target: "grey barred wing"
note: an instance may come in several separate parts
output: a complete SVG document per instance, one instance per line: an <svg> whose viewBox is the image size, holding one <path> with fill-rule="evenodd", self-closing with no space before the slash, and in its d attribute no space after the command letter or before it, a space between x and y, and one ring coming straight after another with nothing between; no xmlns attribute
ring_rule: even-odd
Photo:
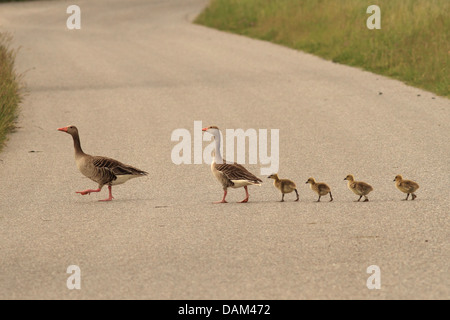
<svg viewBox="0 0 450 320"><path fill-rule="evenodd" d="M148 173L131 166L127 165L124 164L114 159L103 157L93 157L93 162L95 167L102 168L106 168L111 171L114 175L147 175Z"/></svg>
<svg viewBox="0 0 450 320"><path fill-rule="evenodd" d="M95 167L100 168L107 168L112 169L120 165L121 163L116 160L110 158L102 157L92 157L93 161L92 161Z"/></svg>
<svg viewBox="0 0 450 320"><path fill-rule="evenodd" d="M239 164L233 163L235 164L216 164L216 169L221 172L230 180L245 180L257 182L263 182L260 179L248 171L246 168Z"/></svg>
<svg viewBox="0 0 450 320"><path fill-rule="evenodd" d="M100 173L101 178L103 183L106 184L108 184L116 180L117 180L117 176L112 172L110 168L106 167L99 167L98 170Z"/></svg>

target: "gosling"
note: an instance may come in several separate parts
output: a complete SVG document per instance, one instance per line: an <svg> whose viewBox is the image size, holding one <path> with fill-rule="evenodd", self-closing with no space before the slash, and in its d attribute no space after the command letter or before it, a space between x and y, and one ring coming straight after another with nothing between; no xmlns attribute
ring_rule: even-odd
<svg viewBox="0 0 450 320"><path fill-rule="evenodd" d="M368 202L369 200L367 196L372 190L373 192L373 187L368 184L364 182L358 181L354 181L354 176L350 174L343 180L348 180L348 188L356 194L360 196L358 200L357 199L358 203L364 195L365 199L364 202Z"/></svg>
<svg viewBox="0 0 450 320"><path fill-rule="evenodd" d="M270 179L274 179L274 186L278 189L279 189L282 194L282 198L280 202L284 202L284 198L285 194L295 191L297 197L295 201L299 201L299 196L298 192L296 188L296 184L292 181L287 179L279 179L278 174L273 174L268 177Z"/></svg>
<svg viewBox="0 0 450 320"><path fill-rule="evenodd" d="M317 202L320 202L321 196L324 196L328 194L330 195L330 202L334 200L333 199L330 187L325 183L321 182L317 183L314 178L310 177L306 182L306 184L311 184L310 188L314 191L319 195Z"/></svg>
<svg viewBox="0 0 450 320"><path fill-rule="evenodd" d="M403 200L406 201L408 200L410 193L412 196L412 200L415 200L416 196L414 192L418 189L419 189L419 185L415 182L410 180L404 180L402 176L403 175L397 175L394 180L395 183L396 181L396 185L397 189L398 189L404 193L408 193L406 199Z"/></svg>

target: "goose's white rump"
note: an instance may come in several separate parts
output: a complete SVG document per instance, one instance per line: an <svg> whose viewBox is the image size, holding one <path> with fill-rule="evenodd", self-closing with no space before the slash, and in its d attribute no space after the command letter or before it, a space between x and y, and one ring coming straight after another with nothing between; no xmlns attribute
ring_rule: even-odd
<svg viewBox="0 0 450 320"><path fill-rule="evenodd" d="M234 188L239 188L244 187L250 185L254 185L261 186L261 183L254 182L246 180L230 180L235 184L231 187Z"/></svg>

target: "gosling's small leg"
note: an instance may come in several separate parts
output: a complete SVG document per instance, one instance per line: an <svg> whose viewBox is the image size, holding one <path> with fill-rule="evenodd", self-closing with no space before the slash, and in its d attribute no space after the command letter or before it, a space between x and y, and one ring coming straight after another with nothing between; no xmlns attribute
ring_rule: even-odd
<svg viewBox="0 0 450 320"><path fill-rule="evenodd" d="M417 197L413 192L412 195L412 200L415 200Z"/></svg>
<svg viewBox="0 0 450 320"><path fill-rule="evenodd" d="M299 201L299 195L297 189L295 189L293 190L297 193L296 194L297 197L295 201Z"/></svg>
<svg viewBox="0 0 450 320"><path fill-rule="evenodd" d="M284 202L284 198L285 194L283 192L282 194L282 198L280 202Z"/></svg>
<svg viewBox="0 0 450 320"><path fill-rule="evenodd" d="M330 202L334 201L333 200L332 194L330 191L329 195L330 193Z"/></svg>
<svg viewBox="0 0 450 320"><path fill-rule="evenodd" d="M364 196L365 198L364 202L369 202L369 200L367 196Z"/></svg>
<svg viewBox="0 0 450 320"><path fill-rule="evenodd" d="M358 202L361 200L362 196L362 194L357 201Z"/></svg>
<svg viewBox="0 0 450 320"><path fill-rule="evenodd" d="M407 193L407 195L406 199L403 200L406 201L407 201L409 197L410 193Z"/></svg>
<svg viewBox="0 0 450 320"><path fill-rule="evenodd" d="M320 202L321 196L320 194L318 199L317 202Z"/></svg>

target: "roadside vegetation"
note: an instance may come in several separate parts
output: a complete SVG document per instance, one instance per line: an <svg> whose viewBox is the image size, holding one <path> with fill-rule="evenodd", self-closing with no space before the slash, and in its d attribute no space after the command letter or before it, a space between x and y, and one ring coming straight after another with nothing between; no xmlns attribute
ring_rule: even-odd
<svg viewBox="0 0 450 320"><path fill-rule="evenodd" d="M16 51L11 49L9 46L11 40L10 36L0 33L0 152L3 147L8 133L14 130L16 121L18 116L18 111L21 100L22 89L20 76L17 75L14 68L14 62Z"/></svg>
<svg viewBox="0 0 450 320"><path fill-rule="evenodd" d="M446 97L450 97L450 0L379 0L375 2L355 0L212 0L210 4L198 18L196 22L207 26L256 38L269 41L314 54L335 62L359 67L372 72L388 76ZM377 4L381 10L381 30L369 30L366 26L366 22L370 15L366 13L368 5Z"/></svg>

